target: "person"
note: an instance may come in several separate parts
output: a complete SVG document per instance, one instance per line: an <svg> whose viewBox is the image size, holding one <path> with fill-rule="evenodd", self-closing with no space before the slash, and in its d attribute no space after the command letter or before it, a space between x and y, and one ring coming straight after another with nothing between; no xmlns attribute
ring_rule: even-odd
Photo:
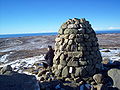
<svg viewBox="0 0 120 90"><path fill-rule="evenodd" d="M45 56L46 57L44 57L49 67L52 67L53 63L54 54L54 50L51 48L53 47L48 45L48 51ZM45 67L47 67L46 65Z"/></svg>

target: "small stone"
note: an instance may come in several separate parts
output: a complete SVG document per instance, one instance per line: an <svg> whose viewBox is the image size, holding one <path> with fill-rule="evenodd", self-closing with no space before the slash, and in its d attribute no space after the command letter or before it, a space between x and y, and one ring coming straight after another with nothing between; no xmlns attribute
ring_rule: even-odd
<svg viewBox="0 0 120 90"><path fill-rule="evenodd" d="M72 45L73 44L73 40L69 40L68 45Z"/></svg>
<svg viewBox="0 0 120 90"><path fill-rule="evenodd" d="M86 22L85 18L81 18L80 21L80 23L85 23Z"/></svg>
<svg viewBox="0 0 120 90"><path fill-rule="evenodd" d="M75 38L75 34L71 34L69 37L69 39L74 39Z"/></svg>
<svg viewBox="0 0 120 90"><path fill-rule="evenodd" d="M66 61L64 60L60 60L60 63L63 67L67 65Z"/></svg>
<svg viewBox="0 0 120 90"><path fill-rule="evenodd" d="M55 40L56 42L60 42L61 40L62 39L57 37Z"/></svg>
<svg viewBox="0 0 120 90"><path fill-rule="evenodd" d="M103 77L102 74L95 74L93 77L93 78L97 84L101 84L102 82Z"/></svg>
<svg viewBox="0 0 120 90"><path fill-rule="evenodd" d="M78 32L78 30L76 29L65 29L64 34L77 34Z"/></svg>
<svg viewBox="0 0 120 90"><path fill-rule="evenodd" d="M64 42L64 43L68 43L69 39L65 39Z"/></svg>
<svg viewBox="0 0 120 90"><path fill-rule="evenodd" d="M70 29L79 29L80 28L79 24L69 24L68 27Z"/></svg>
<svg viewBox="0 0 120 90"><path fill-rule="evenodd" d="M68 66L74 66L75 67L79 66L78 61L72 61L72 60L68 62L67 65Z"/></svg>
<svg viewBox="0 0 120 90"><path fill-rule="evenodd" d="M60 76L61 72L61 70L55 70L55 76Z"/></svg>
<svg viewBox="0 0 120 90"><path fill-rule="evenodd" d="M1 69L1 74L3 74L7 71L12 71L12 67L9 65L6 66Z"/></svg>
<svg viewBox="0 0 120 90"><path fill-rule="evenodd" d="M98 90L108 90L108 88L102 84L99 84L95 86L95 89Z"/></svg>
<svg viewBox="0 0 120 90"><path fill-rule="evenodd" d="M58 65L58 70L60 70L64 67L62 65Z"/></svg>
<svg viewBox="0 0 120 90"><path fill-rule="evenodd" d="M79 61L79 64L82 66L84 66L88 64L87 61Z"/></svg>
<svg viewBox="0 0 120 90"><path fill-rule="evenodd" d="M63 53L62 55L61 53L60 60L64 60L65 57Z"/></svg>
<svg viewBox="0 0 120 90"><path fill-rule="evenodd" d="M62 44L59 49L62 51L64 50L64 46Z"/></svg>
<svg viewBox="0 0 120 90"><path fill-rule="evenodd" d="M66 46L66 51L71 51L71 46L69 45Z"/></svg>
<svg viewBox="0 0 120 90"><path fill-rule="evenodd" d="M75 73L75 77L79 77L80 76L80 72L81 70L80 69L82 68L78 67L79 68L76 67Z"/></svg>
<svg viewBox="0 0 120 90"><path fill-rule="evenodd" d="M61 27L62 29L66 29L67 28L67 24L65 23L63 23Z"/></svg>
<svg viewBox="0 0 120 90"><path fill-rule="evenodd" d="M64 34L64 29L60 28L58 32L60 34Z"/></svg>
<svg viewBox="0 0 120 90"><path fill-rule="evenodd" d="M70 78L66 78L65 81L71 81L71 79Z"/></svg>
<svg viewBox="0 0 120 90"><path fill-rule="evenodd" d="M62 77L68 77L69 73L68 72L68 67L67 66L63 68L62 73Z"/></svg>
<svg viewBox="0 0 120 90"><path fill-rule="evenodd" d="M79 82L80 86L81 85L85 83L82 81Z"/></svg>
<svg viewBox="0 0 120 90"><path fill-rule="evenodd" d="M69 37L69 34L65 34L64 37L66 39L70 38Z"/></svg>

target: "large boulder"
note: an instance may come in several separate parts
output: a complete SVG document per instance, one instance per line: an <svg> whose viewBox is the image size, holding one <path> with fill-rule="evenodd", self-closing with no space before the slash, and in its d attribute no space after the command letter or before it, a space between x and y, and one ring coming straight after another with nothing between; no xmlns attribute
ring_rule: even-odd
<svg viewBox="0 0 120 90"><path fill-rule="evenodd" d="M38 82L35 77L36 76L23 74L15 73L17 74L9 75L0 75L0 90L40 90L40 88Z"/></svg>
<svg viewBox="0 0 120 90"><path fill-rule="evenodd" d="M108 71L108 75L113 79L114 86L120 89L120 69L111 69Z"/></svg>

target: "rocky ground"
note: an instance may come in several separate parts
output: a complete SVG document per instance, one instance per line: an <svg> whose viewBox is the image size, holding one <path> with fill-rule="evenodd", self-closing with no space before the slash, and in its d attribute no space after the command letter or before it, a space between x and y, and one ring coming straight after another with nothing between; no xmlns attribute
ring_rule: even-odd
<svg viewBox="0 0 120 90"><path fill-rule="evenodd" d="M3 61L5 62L5 59L9 61L13 61L18 59L22 59L35 56L38 56L42 54L42 55L46 53L46 48L48 45L52 45L54 48L55 38L57 36L52 35L54 36L34 36L24 37L8 38L0 38L0 57L2 57L2 60L0 58L0 61ZM99 41L100 48L110 48L115 49L120 48L120 34L99 34L97 35L98 39L98 43ZM7 55L3 57L2 56L4 55Z"/></svg>
<svg viewBox="0 0 120 90"><path fill-rule="evenodd" d="M45 62L44 59L44 54L46 53L47 49L46 49L48 45L52 45L54 48L55 38L56 36L55 35L51 36L38 36L26 37L8 38L0 38L0 68L1 68L7 65L11 65L14 71L16 71L22 73L31 74L36 76L38 80L41 80L41 82L43 78L39 77L42 73L43 75L48 71L44 72L41 72L42 68L41 69L42 65L41 62ZM115 61L120 61L120 34L98 34L97 37L98 37L98 41L100 46L100 51L102 55L103 59L103 63L105 64L112 63ZM57 86L55 87L58 88L59 88L60 85L55 82ZM47 83L43 83L42 85L46 84ZM52 78L48 80L49 82ZM47 73L48 75L50 74L48 73ZM68 84L66 83L65 83L63 84ZM59 81L58 83L60 83Z"/></svg>

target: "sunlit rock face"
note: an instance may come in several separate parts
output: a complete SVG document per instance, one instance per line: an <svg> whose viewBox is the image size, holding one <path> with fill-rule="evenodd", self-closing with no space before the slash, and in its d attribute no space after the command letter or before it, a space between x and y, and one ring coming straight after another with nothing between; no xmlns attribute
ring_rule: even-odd
<svg viewBox="0 0 120 90"><path fill-rule="evenodd" d="M53 73L55 73L55 76L65 78L70 78L85 77L89 77L93 75L100 70L102 65L101 66L101 62L102 60L101 55L99 51L99 46L97 42L98 40L96 36L96 34L94 30L92 29L91 24L90 25L88 20L87 22L84 18L82 19L72 18L74 19L70 19L64 23L63 23L58 32L58 34L55 40L56 41L55 46L55 56L53 62Z"/></svg>

